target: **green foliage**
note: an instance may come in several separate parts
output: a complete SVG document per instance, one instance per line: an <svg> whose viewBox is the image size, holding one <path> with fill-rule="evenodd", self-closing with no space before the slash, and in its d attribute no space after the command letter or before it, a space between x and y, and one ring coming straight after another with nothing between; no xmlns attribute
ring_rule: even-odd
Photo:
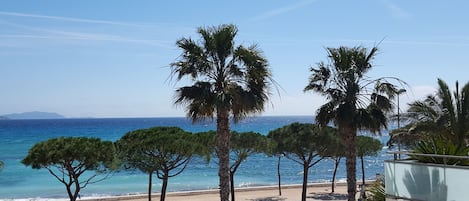
<svg viewBox="0 0 469 201"><path fill-rule="evenodd" d="M29 151L28 155L23 159L22 163L32 166L32 168L37 169L48 167L52 165L68 163L68 164L72 165L76 164L85 170L100 170L105 166L109 167L114 158L114 147L110 141L102 141L97 138L75 137L59 137L35 144Z"/></svg>
<svg viewBox="0 0 469 201"><path fill-rule="evenodd" d="M230 166L230 171L231 201L235 201L234 180L234 175L241 164L244 161L250 156L257 153L261 153L266 151L267 147L267 137L258 133L252 132L243 132L239 133L235 131L231 131L231 140L230 147L233 153L232 162Z"/></svg>
<svg viewBox="0 0 469 201"><path fill-rule="evenodd" d="M320 125L325 126L332 122L336 125L343 139L343 143L346 149L348 190L348 200L355 200L356 178L356 150L355 137L358 130L368 130L374 133L378 133L383 128L387 128L387 120L386 113L390 112L393 108L391 101L397 92L397 88L387 80L390 78L371 79L365 75L373 66L372 61L379 50L375 47L369 51L365 48L361 47L341 47L337 48L327 48L329 63L319 62L317 68L310 68L311 74L308 85L304 89L304 91L313 91L319 93L329 101L317 110L316 121ZM401 82L400 80L394 79L395 80Z"/></svg>
<svg viewBox="0 0 469 201"><path fill-rule="evenodd" d="M332 128L328 127L321 129L317 126L319 125L310 124L292 123L292 124L285 126L269 132L268 137L273 140L276 144L275 150L278 153L284 154L288 158L293 160L303 165L303 160L298 161L297 159L306 158L311 153L316 153L313 155L319 156L319 153L324 153L332 139L331 134L336 131Z"/></svg>
<svg viewBox="0 0 469 201"><path fill-rule="evenodd" d="M249 156L256 153L262 153L266 151L268 143L267 142L267 137L258 133L252 132L245 132L239 133L235 131L231 131L231 141L230 145L231 149L239 160L243 161L244 160Z"/></svg>
<svg viewBox="0 0 469 201"><path fill-rule="evenodd" d="M170 64L172 77L179 81L184 78L189 78L193 83L193 85L181 87L176 90L176 96L175 104L185 106L188 117L195 121L207 118L213 118L216 114L218 139L217 146L217 152L219 160L220 192L221 200L229 200L229 133L229 116L236 122L249 114L262 112L270 94L270 86L274 82L266 59L256 45L245 47L241 45L236 47L234 40L238 31L235 25L227 24L214 27L199 28L200 41L189 38L182 38L176 42L177 47L181 49L182 53L176 62Z"/></svg>
<svg viewBox="0 0 469 201"><path fill-rule="evenodd" d="M212 156L215 152L217 139L217 135L216 131L211 130L209 131L195 133L193 137L194 142L196 142L199 146L195 151L196 154L205 158L208 162L210 161Z"/></svg>
<svg viewBox="0 0 469 201"><path fill-rule="evenodd" d="M468 147L453 143L453 142L442 137L431 137L433 138L428 138L424 140L419 141L413 148L413 153L420 154L433 154L444 155L461 156L465 156L469 153L469 149ZM415 155L411 155L411 158L419 161L425 163L431 163L453 165L465 165L465 166L469 165L469 160L465 159L449 158L436 157Z"/></svg>
<svg viewBox="0 0 469 201"><path fill-rule="evenodd" d="M351 48L345 47L327 48L330 63L319 62L318 68L311 68L312 75L310 76L309 83L303 91L314 91L326 97L329 102L319 108L317 112L316 121L322 125L326 125L331 121L338 125L349 125L374 132L378 132L382 127L386 127L386 117L383 113L391 111L393 107L391 100L397 92L396 87L384 78L369 80L365 75L372 67L372 61L378 50L376 47L367 52L367 49L362 47L355 47Z"/></svg>
<svg viewBox="0 0 469 201"><path fill-rule="evenodd" d="M179 162L181 157L182 159L190 158L193 154L197 144L192 142L192 138L191 134L177 127L154 127L152 128L135 130L127 133L119 140L116 143L116 147L118 151L118 155L127 167L137 168L143 172L148 173L153 172L161 168L163 164Z"/></svg>
<svg viewBox="0 0 469 201"><path fill-rule="evenodd" d="M410 148L415 145L415 143L425 138L425 136L429 136L432 135L422 130L426 130L430 127L429 126L433 127L436 126L432 123L428 122L425 123L421 122L422 123L414 124L408 124L405 126L398 129L391 130L389 134L390 138L388 142L387 141L387 145L391 147L395 144L400 143L401 145L402 146ZM441 128L439 126L439 128L435 128L434 130L439 129ZM426 127L428 128L423 128Z"/></svg>
<svg viewBox="0 0 469 201"><path fill-rule="evenodd" d="M245 132L239 133L235 131L231 131L231 141L230 146L231 150L235 157L232 157L233 161L230 167L230 171L234 174L241 163L247 159L250 156L257 153L262 153L266 151L267 147L267 137L258 133L252 132Z"/></svg>
<svg viewBox="0 0 469 201"><path fill-rule="evenodd" d="M116 142L116 146L118 151L118 155L121 159L126 167L139 169L143 172L148 173L150 178L149 187L149 199L151 199L151 178L153 173L156 172L158 178L163 180L161 200L164 200L165 196L168 178L171 177L176 176L184 170L195 151L199 146L191 134L177 127L152 127L154 128L142 129L129 132Z"/></svg>
<svg viewBox="0 0 469 201"><path fill-rule="evenodd" d="M41 142L36 144L29 150L28 154L22 161L22 163L35 169L46 168L57 179L66 186L70 200L75 201L80 190L90 184L101 180L105 178L97 179L97 175L105 173L114 168L115 163L115 150L111 141L102 141L97 138L75 137L60 137ZM95 173L89 177L82 180L80 177L86 171L95 171Z"/></svg>
<svg viewBox="0 0 469 201"><path fill-rule="evenodd" d="M356 140L357 150L357 155L358 157L369 156L376 156L382 148L382 145L380 141L372 137L366 136L357 136Z"/></svg>
<svg viewBox="0 0 469 201"><path fill-rule="evenodd" d="M318 163L323 158L320 153L324 153L327 147L331 143L336 131L334 128L326 127L321 128L317 125L313 124L292 123L292 124L279 128L269 132L268 137L274 141L276 146L274 149L276 153L282 153L289 159L303 166L303 178L302 201L306 200L306 188L309 168Z"/></svg>
<svg viewBox="0 0 469 201"><path fill-rule="evenodd" d="M335 193L335 182L337 170L341 159L346 156L345 155L345 151L346 151L344 146L342 140L338 134L338 132L334 132L336 133L331 135L331 141L328 145L326 149L320 153L321 156L331 158L334 162L334 169L332 177L331 188L331 193Z"/></svg>
<svg viewBox="0 0 469 201"><path fill-rule="evenodd" d="M357 136L356 140L357 152L357 157L359 157L361 162L362 178L362 185L365 185L365 177L364 160L364 156L376 156L381 149L382 149L382 145L380 141L372 137L366 136Z"/></svg>
<svg viewBox="0 0 469 201"><path fill-rule="evenodd" d="M230 148L232 152L231 160L231 164L229 169L230 173L231 193L231 200L235 200L234 191L234 175L237 170L243 161L253 154L266 152L268 145L268 141L267 137L255 132L243 132L239 133L233 130L230 134ZM199 155L205 156L207 160L211 159L212 155L216 153L217 132L213 131L208 131L194 134L195 139L201 146L198 150Z"/></svg>
<svg viewBox="0 0 469 201"><path fill-rule="evenodd" d="M456 82L456 90L451 92L447 84L442 80L438 78L438 84L439 88L436 95L429 95L423 100L413 102L409 104L409 108L406 113L403 114L403 118L410 122L409 126L405 127L405 130L398 132L400 133L404 133L404 135L394 135L393 138L401 137L400 141L410 145L417 140L424 140L429 137L441 136L453 141L453 143L466 146L469 135L469 82L464 85L460 90L458 82ZM405 135L412 135L412 137L408 137Z"/></svg>
<svg viewBox="0 0 469 201"><path fill-rule="evenodd" d="M245 160L249 156L258 153L265 153L268 148L268 138L265 136L255 132L240 132L232 131L230 139L230 148L233 154L233 165L240 163ZM205 132L201 132L194 134L194 140L201 146L197 150L197 154L204 156L209 159L215 152L217 136L215 131L209 131Z"/></svg>
<svg viewBox="0 0 469 201"><path fill-rule="evenodd" d="M2 161L0 161L0 169L1 171L4 167L4 162Z"/></svg>
<svg viewBox="0 0 469 201"><path fill-rule="evenodd" d="M320 155L324 157L328 157L335 158L345 157L345 151L346 151L344 146L342 140L338 134L337 129L336 131L330 134L330 141L328 145L327 144L327 148L320 152Z"/></svg>
<svg viewBox="0 0 469 201"><path fill-rule="evenodd" d="M215 27L201 28L197 29L202 40L194 40L190 38L182 38L175 43L183 51L178 61L171 63L172 76L178 80L187 77L191 78L195 83L191 86L182 87L176 90L176 99L175 104L179 104L187 106L187 115L195 121L201 119L208 118L212 118L217 111L222 108L231 112L235 121L237 121L250 113L257 112L262 112L269 95L269 88L272 82L271 73L266 59L256 45L245 47L241 45L235 46L235 38L238 31L235 25L230 24L226 24Z"/></svg>
<svg viewBox="0 0 469 201"><path fill-rule="evenodd" d="M385 182L381 180L377 180L373 182L367 193L367 196L366 201L386 201Z"/></svg>

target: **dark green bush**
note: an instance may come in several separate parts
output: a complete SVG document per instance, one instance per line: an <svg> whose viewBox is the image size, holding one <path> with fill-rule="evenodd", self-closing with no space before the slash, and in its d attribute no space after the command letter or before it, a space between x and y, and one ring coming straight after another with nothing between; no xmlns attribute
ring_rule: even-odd
<svg viewBox="0 0 469 201"><path fill-rule="evenodd" d="M434 137L420 141L414 146L413 153L418 154L433 154L442 155L463 156L468 156L469 148L465 146L456 144L450 140L446 139L442 137ZM416 155L411 155L411 159L414 159L420 162L427 163L431 163L453 165L460 165L469 166L469 159L451 158L439 157Z"/></svg>
<svg viewBox="0 0 469 201"><path fill-rule="evenodd" d="M367 197L366 201L385 201L386 199L385 187L385 183L384 180L380 179L379 179L375 181L374 181L369 188L368 192L367 193Z"/></svg>

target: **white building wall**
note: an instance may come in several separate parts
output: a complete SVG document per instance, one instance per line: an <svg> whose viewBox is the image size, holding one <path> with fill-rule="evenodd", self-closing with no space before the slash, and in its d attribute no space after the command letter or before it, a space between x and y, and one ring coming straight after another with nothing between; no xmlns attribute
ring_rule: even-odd
<svg viewBox="0 0 469 201"><path fill-rule="evenodd" d="M469 200L469 167L453 166L449 166L434 164L419 163L414 161L385 161L385 182L386 194L391 197L404 198L414 200L437 201L465 201Z"/></svg>

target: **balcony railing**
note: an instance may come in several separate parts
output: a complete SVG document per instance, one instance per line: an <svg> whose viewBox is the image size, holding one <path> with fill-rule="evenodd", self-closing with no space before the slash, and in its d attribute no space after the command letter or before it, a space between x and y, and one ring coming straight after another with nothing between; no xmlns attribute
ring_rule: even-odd
<svg viewBox="0 0 469 201"><path fill-rule="evenodd" d="M469 196L469 191L466 189L469 184L469 166L463 166L447 164L446 162L450 160L469 160L469 156L439 155L441 154L426 154L414 153L407 151L387 152L394 155L394 160L385 160L385 187L388 200L395 200L399 199L408 200L426 200L430 201L451 200L468 200ZM403 156L412 156L438 158L444 164L423 163L409 157L400 157Z"/></svg>

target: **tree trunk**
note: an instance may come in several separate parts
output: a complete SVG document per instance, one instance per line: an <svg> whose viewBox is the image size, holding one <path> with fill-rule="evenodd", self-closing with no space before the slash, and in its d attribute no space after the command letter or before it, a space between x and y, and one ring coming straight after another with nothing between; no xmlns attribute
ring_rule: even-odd
<svg viewBox="0 0 469 201"><path fill-rule="evenodd" d="M217 109L217 134L218 138L217 145L217 153L219 160L219 177L220 197L221 201L229 201L230 187L230 180L229 157L230 135L229 118L229 114L227 110Z"/></svg>
<svg viewBox="0 0 469 201"><path fill-rule="evenodd" d="M364 160L363 156L360 156L361 162L362 178L362 183L361 192L359 192L364 194L361 194L361 195L365 200L366 198L366 194L363 192L365 192L365 177L364 164Z"/></svg>
<svg viewBox="0 0 469 201"><path fill-rule="evenodd" d="M151 201L152 197L151 199L152 185L152 179L153 171L150 171L149 175L149 179L148 194L148 201Z"/></svg>
<svg viewBox="0 0 469 201"><path fill-rule="evenodd" d="M281 179L280 168L280 164L281 156L279 153L278 160L277 170L278 176L278 182L279 196L283 195L282 194L281 187Z"/></svg>
<svg viewBox="0 0 469 201"><path fill-rule="evenodd" d="M334 159L334 168L332 180L332 184L331 193L334 193L335 191L335 182L337 170L341 159L341 157L338 157Z"/></svg>
<svg viewBox="0 0 469 201"><path fill-rule="evenodd" d="M162 183L163 181L162 186L160 200L160 201L164 201L165 199L167 187L168 181L168 174L166 173L165 172L162 180Z"/></svg>
<svg viewBox="0 0 469 201"><path fill-rule="evenodd" d="M307 186L308 180L308 176L309 164L306 164L305 162L303 169L303 179L302 192L302 196L301 201L306 201Z"/></svg>
<svg viewBox="0 0 469 201"><path fill-rule="evenodd" d="M76 199L75 197L75 200L71 190L71 183L70 185L66 184L66 187L67 193L69 197L70 201L75 201Z"/></svg>
<svg viewBox="0 0 469 201"><path fill-rule="evenodd" d="M235 201L235 194L234 190L235 192L234 183L234 172L230 171L230 180L231 196L231 201Z"/></svg>
<svg viewBox="0 0 469 201"><path fill-rule="evenodd" d="M345 132L342 135L344 139L344 144L346 149L345 153L346 157L347 181L347 183L348 201L355 201L356 193L356 145L355 141L356 135L356 130L354 127L350 126L348 127L340 129Z"/></svg>
<svg viewBox="0 0 469 201"><path fill-rule="evenodd" d="M360 156L361 162L362 177L362 184L364 187L365 183L365 177L364 164L364 160L363 156Z"/></svg>
<svg viewBox="0 0 469 201"><path fill-rule="evenodd" d="M75 191L73 195L73 201L74 201L78 198L80 190L81 190L80 184L78 178L79 177L75 177L74 179L75 187Z"/></svg>

